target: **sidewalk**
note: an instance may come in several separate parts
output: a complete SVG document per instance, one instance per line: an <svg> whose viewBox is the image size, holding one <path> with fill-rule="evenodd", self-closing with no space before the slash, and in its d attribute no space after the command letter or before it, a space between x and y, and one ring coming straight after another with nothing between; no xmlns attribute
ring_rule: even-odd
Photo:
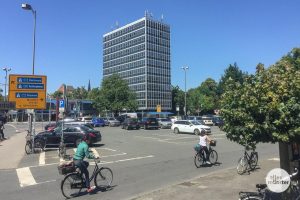
<svg viewBox="0 0 300 200"><path fill-rule="evenodd" d="M25 153L25 137L27 133L28 132L23 132L16 134L9 138L10 139L5 140L0 143L0 154L1 160L0 165L0 169L10 169L17 168L20 161L23 157Z"/></svg>
<svg viewBox="0 0 300 200"><path fill-rule="evenodd" d="M131 200L170 200L197 199L201 199L218 200L222 199L226 200L239 199L239 191L256 191L255 185L259 183L265 183L265 178L267 174L271 169L278 168L280 164L278 160L274 159L272 160L259 160L258 165L256 170L242 175L238 175L235 168L226 169L217 171L204 176L197 177L197 178L180 183L165 187L158 190L143 194L138 195L137 197L131 198ZM201 168L198 169L201 171Z"/></svg>

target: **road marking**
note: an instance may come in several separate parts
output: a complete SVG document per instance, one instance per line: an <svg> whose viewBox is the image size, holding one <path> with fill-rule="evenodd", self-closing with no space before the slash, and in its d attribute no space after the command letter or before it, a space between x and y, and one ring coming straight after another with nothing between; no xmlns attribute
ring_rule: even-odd
<svg viewBox="0 0 300 200"><path fill-rule="evenodd" d="M137 160L148 158L151 158L155 156L153 155L148 155L150 156L137 157L125 159L113 161L107 161L109 162L103 161L99 163L103 164L110 164L115 163L128 161ZM95 164L94 162L90 162L90 165L95 165Z"/></svg>
<svg viewBox="0 0 300 200"><path fill-rule="evenodd" d="M40 154L39 161L39 165L45 165L45 152L41 152Z"/></svg>
<svg viewBox="0 0 300 200"><path fill-rule="evenodd" d="M19 179L20 187L24 187L32 185L36 185L37 184L33 176L32 175L32 174L29 167L26 167L22 168L16 169L17 173Z"/></svg>

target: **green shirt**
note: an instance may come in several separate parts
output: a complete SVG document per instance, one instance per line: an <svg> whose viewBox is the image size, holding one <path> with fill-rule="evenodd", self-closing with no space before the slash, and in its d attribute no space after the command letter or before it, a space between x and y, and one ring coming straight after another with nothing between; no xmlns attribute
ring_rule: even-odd
<svg viewBox="0 0 300 200"><path fill-rule="evenodd" d="M83 160L85 157L89 159L93 159L94 157L95 156L91 153L90 153L88 144L84 141L82 141L78 146L75 154L73 158L77 160Z"/></svg>

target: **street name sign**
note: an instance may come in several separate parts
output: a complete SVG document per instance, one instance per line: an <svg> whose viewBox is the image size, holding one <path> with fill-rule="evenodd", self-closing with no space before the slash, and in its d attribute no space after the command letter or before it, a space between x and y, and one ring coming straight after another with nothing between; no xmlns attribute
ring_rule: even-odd
<svg viewBox="0 0 300 200"><path fill-rule="evenodd" d="M46 76L34 75L22 75L10 74L9 77L9 101L14 102L15 102L16 106L16 109L46 109L46 84L47 78Z"/></svg>

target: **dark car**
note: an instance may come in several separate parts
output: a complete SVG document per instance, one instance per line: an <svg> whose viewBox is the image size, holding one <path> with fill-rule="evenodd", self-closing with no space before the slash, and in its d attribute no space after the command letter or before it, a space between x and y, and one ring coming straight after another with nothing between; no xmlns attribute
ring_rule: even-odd
<svg viewBox="0 0 300 200"><path fill-rule="evenodd" d="M68 145L72 145L77 146L81 141L85 134L90 133L96 134L96 138L91 142L94 143L98 142L102 139L100 131L95 130L88 127L84 125L66 125L65 124L63 133L64 137L64 143ZM61 126L60 126L51 131L46 131L38 133L35 137L35 140L39 140L44 147L51 146L58 146L61 140L62 130Z"/></svg>
<svg viewBox="0 0 300 200"><path fill-rule="evenodd" d="M139 123L140 127L146 129L144 130L149 129L158 129L159 127L159 126L158 122L156 118L144 118L140 119Z"/></svg>
<svg viewBox="0 0 300 200"><path fill-rule="evenodd" d="M95 127L100 127L100 126L104 127L105 126L105 122L104 119L100 118L93 118L91 124Z"/></svg>
<svg viewBox="0 0 300 200"><path fill-rule="evenodd" d="M56 129L57 123L56 122L52 122L48 124L43 128L47 131L50 131L54 129L55 127Z"/></svg>
<svg viewBox="0 0 300 200"><path fill-rule="evenodd" d="M123 121L122 125L122 129L127 129L125 130L134 129L138 129L136 130L140 129L140 126L137 118L127 118Z"/></svg>
<svg viewBox="0 0 300 200"><path fill-rule="evenodd" d="M222 118L218 117L214 117L213 120L214 125L220 127L222 127L224 124L224 120L223 122Z"/></svg>

